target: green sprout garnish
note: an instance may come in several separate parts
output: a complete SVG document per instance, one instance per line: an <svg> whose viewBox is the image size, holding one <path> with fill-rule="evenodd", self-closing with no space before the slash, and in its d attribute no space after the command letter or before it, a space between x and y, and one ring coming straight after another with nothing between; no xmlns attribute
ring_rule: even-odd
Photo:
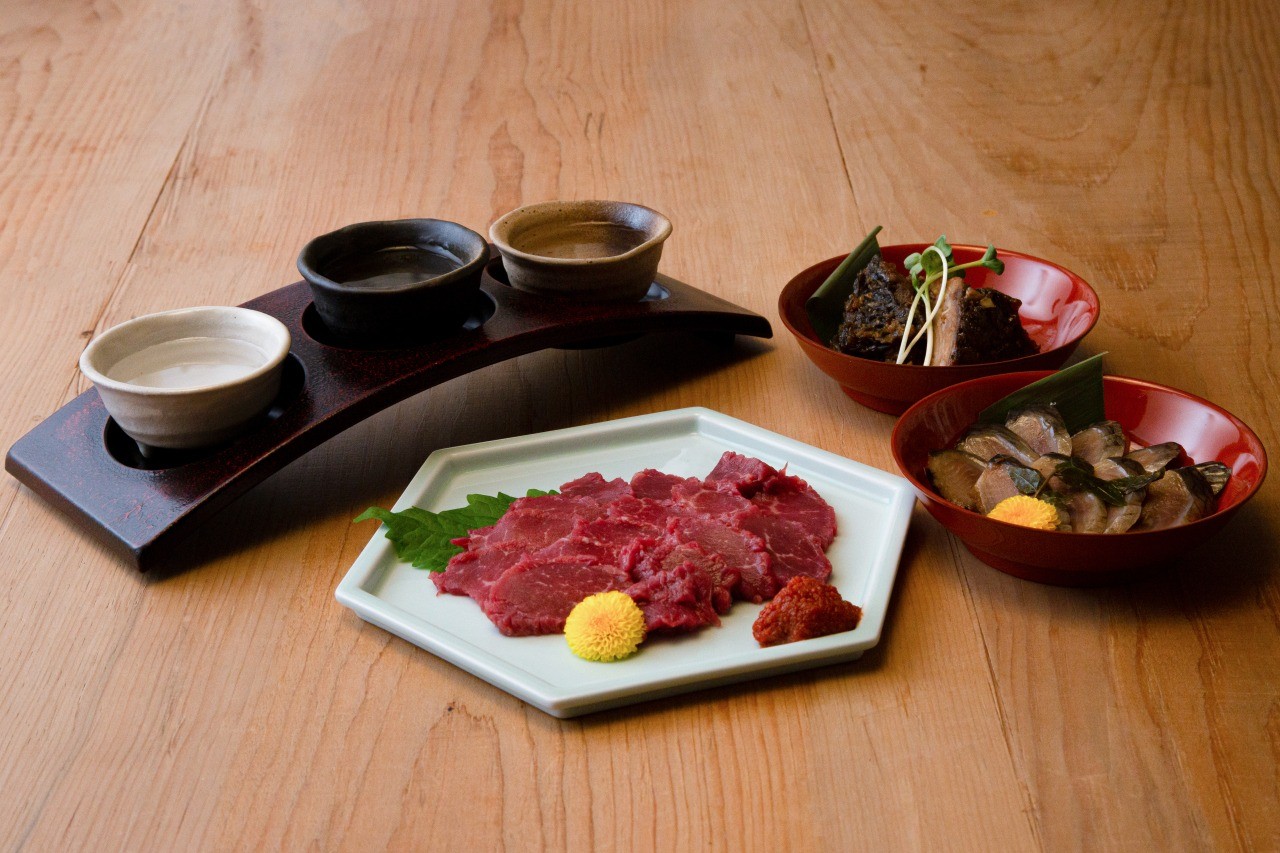
<svg viewBox="0 0 1280 853"><path fill-rule="evenodd" d="M934 339L934 322L943 302L950 278L963 278L965 270L982 266L1000 275L1004 270L1004 263L998 259L994 245L989 245L980 260L953 265L952 248L943 235L922 253L914 253L903 260L916 295L910 307L897 359L898 364L905 362L912 350L923 336L926 340L926 348L922 364L931 365ZM912 329L917 309L922 303L923 307L921 326L913 336ZM941 280L935 303L930 295L932 284Z"/></svg>

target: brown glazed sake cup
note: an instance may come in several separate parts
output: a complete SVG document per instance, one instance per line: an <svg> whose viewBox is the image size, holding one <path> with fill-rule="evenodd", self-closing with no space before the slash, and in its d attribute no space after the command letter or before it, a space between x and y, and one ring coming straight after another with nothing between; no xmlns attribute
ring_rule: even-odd
<svg viewBox="0 0 1280 853"><path fill-rule="evenodd" d="M508 277L513 288L541 295L590 301L636 301L644 297L654 280L664 244L673 229L669 220L660 213L642 205L613 201L553 201L523 206L502 216L490 227L490 238L499 251Z"/></svg>

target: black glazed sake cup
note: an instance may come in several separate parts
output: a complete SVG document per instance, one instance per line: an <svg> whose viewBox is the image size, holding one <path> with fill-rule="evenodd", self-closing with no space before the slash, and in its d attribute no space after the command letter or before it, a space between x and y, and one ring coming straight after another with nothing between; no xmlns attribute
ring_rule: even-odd
<svg viewBox="0 0 1280 853"><path fill-rule="evenodd" d="M314 308L325 328L343 343L358 346L401 346L457 329L470 314L489 253L487 241L479 234L459 224L434 218L360 222L316 237L304 246L296 262L299 271L310 286Z"/></svg>

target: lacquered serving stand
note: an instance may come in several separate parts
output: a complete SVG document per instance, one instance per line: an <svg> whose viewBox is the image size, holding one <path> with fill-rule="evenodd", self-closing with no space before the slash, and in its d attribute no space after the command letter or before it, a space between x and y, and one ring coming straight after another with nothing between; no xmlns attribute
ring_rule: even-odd
<svg viewBox="0 0 1280 853"><path fill-rule="evenodd" d="M628 303L579 302L533 295L512 289L506 282L500 258L486 266L470 317L456 330L413 345L388 348L344 346L318 319L305 281L287 285L243 304L276 317L288 327L292 338L281 390L273 406L250 431L224 446L198 451L154 451L146 457L109 417L96 390L86 391L54 413L13 445L6 458L6 470L142 570L163 564L190 533L236 498L301 455L371 415L424 390L492 364L548 348L606 345L653 332L692 332L731 339L736 335L772 337L766 318L660 273L644 299Z"/></svg>

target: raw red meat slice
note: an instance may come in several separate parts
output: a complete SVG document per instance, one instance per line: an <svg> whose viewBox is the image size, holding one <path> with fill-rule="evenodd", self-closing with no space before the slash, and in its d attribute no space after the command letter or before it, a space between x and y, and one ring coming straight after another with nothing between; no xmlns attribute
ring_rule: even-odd
<svg viewBox="0 0 1280 853"><path fill-rule="evenodd" d="M630 570L631 577L638 582L656 575L672 571L677 567L683 566L705 574L710 582L710 599L715 610L720 613L727 612L732 605L733 591L739 581L739 570L729 567L720 555L706 550L696 542L683 540L673 533L655 543Z"/></svg>
<svg viewBox="0 0 1280 853"><path fill-rule="evenodd" d="M617 565L619 549L615 543L607 542L589 535L585 531L586 522L579 520L573 532L538 551L537 556L541 558L572 556L583 556L592 558L599 562Z"/></svg>
<svg viewBox="0 0 1280 853"><path fill-rule="evenodd" d="M550 514L584 515L588 517L600 514L603 510L599 502L589 495L550 494L541 496L517 498L508 509L508 513L513 511L532 510Z"/></svg>
<svg viewBox="0 0 1280 853"><path fill-rule="evenodd" d="M527 551L535 551L570 533L578 517L558 506L546 511L531 503L518 508L514 506L483 536L473 533L468 540L468 548L489 547L502 542L511 542L523 544Z"/></svg>
<svg viewBox="0 0 1280 853"><path fill-rule="evenodd" d="M599 473L591 472L575 480L563 484L560 488L560 495L588 499L602 506L620 497L631 494L631 487L627 481L617 478L613 480L605 480Z"/></svg>
<svg viewBox="0 0 1280 853"><path fill-rule="evenodd" d="M503 573L526 555L523 544L518 542L503 542L487 548L465 551L452 557L444 572L432 574L439 594L446 593L471 597L479 601L486 597L490 588Z"/></svg>
<svg viewBox="0 0 1280 853"><path fill-rule="evenodd" d="M596 556L599 561L617 566L625 573L629 574L631 568L649 547L662 535L663 531L657 526L624 518L615 518L606 516L586 522L580 521L569 538L582 540L576 548L565 553L583 553ZM555 544L544 549L542 553L555 553Z"/></svg>
<svg viewBox="0 0 1280 853"><path fill-rule="evenodd" d="M577 519L595 517L603 512L603 508L590 499L561 495L548 495L540 497L526 497L515 500L501 518L493 526L472 531L467 538L453 541L468 549L488 547L501 542L525 542L527 552L531 553L570 533Z"/></svg>
<svg viewBox="0 0 1280 853"><path fill-rule="evenodd" d="M692 631L710 625L719 625L720 621L712 602L712 584L707 574L684 562L670 570L658 572L624 590L640 607L645 617L646 629L651 632L675 633Z"/></svg>
<svg viewBox="0 0 1280 853"><path fill-rule="evenodd" d="M657 534L665 530L670 519L678 510L668 501L661 501L648 498L622 497L610 504L605 512L608 517L628 521L639 525L652 527Z"/></svg>
<svg viewBox="0 0 1280 853"><path fill-rule="evenodd" d="M492 525L470 531L467 535L450 540L451 544L466 549L473 547L480 548L488 535L494 529Z"/></svg>
<svg viewBox="0 0 1280 853"><path fill-rule="evenodd" d="M630 519L605 516L581 524L576 530L582 535L602 543L613 550L615 554L639 538L654 538L662 535L663 529L656 525Z"/></svg>
<svg viewBox="0 0 1280 853"><path fill-rule="evenodd" d="M742 513L737 519L738 527L760 536L773 557L770 568L771 588L765 598L771 598L791 577L803 575L825 581L831 572L831 564L812 536L799 524L783 517L764 512L756 508L751 511Z"/></svg>
<svg viewBox="0 0 1280 853"><path fill-rule="evenodd" d="M655 469L645 469L634 475L631 480L631 487L636 497L663 501L671 499L671 491L674 486L680 483L685 482L686 478L664 473Z"/></svg>
<svg viewBox="0 0 1280 853"><path fill-rule="evenodd" d="M577 603L593 593L625 588L629 583L628 577L615 566L600 563L589 557L528 557L519 561L505 572L490 589L489 594L480 604L485 613L503 634L511 637L562 632L567 615Z"/></svg>
<svg viewBox="0 0 1280 853"><path fill-rule="evenodd" d="M662 540L664 535L655 537L641 536L624 546L618 553L618 566L633 578L637 566L646 559Z"/></svg>
<svg viewBox="0 0 1280 853"><path fill-rule="evenodd" d="M730 451L726 451L706 479L707 483L718 488L728 487L748 497L755 493L767 482L778 474L777 470L760 460Z"/></svg>
<svg viewBox="0 0 1280 853"><path fill-rule="evenodd" d="M798 523L815 538L819 547L823 550L830 546L836 534L836 522L834 510L810 485L801 478L781 473L770 481L752 498L753 502L763 510Z"/></svg>
<svg viewBox="0 0 1280 853"><path fill-rule="evenodd" d="M687 513L692 513L712 518L728 518L752 507L751 502L736 492L721 490L700 484L683 483L673 488L673 500L676 506Z"/></svg>
<svg viewBox="0 0 1280 853"><path fill-rule="evenodd" d="M727 573L737 576L737 583L728 591L747 601L761 602L773 587L770 570L771 558L762 539L752 533L715 520L698 517L673 519L669 530L681 541L697 543L706 553L719 555ZM726 612L717 605L718 612Z"/></svg>

